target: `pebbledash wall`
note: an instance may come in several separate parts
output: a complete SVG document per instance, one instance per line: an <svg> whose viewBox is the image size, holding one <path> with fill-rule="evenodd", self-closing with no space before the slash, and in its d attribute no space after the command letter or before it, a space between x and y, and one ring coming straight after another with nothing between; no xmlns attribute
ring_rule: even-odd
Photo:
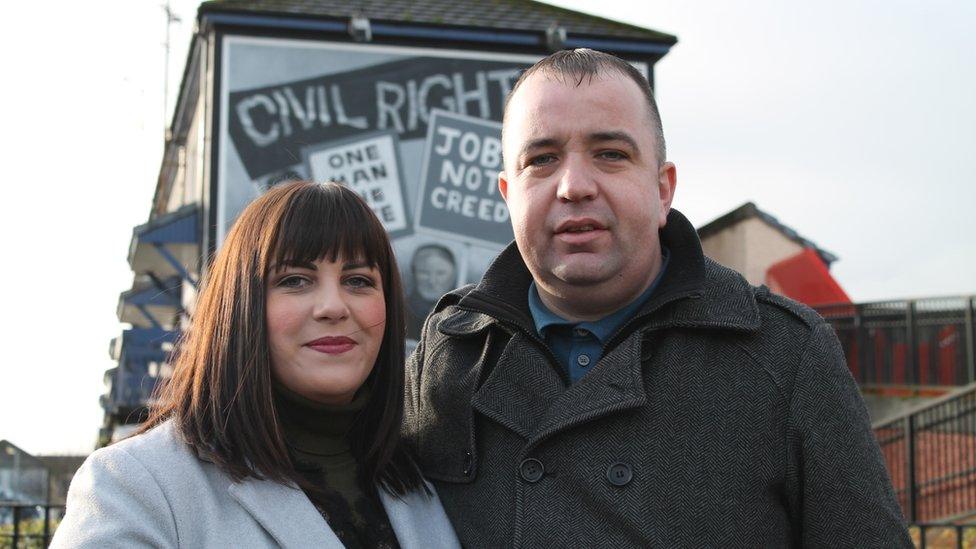
<svg viewBox="0 0 976 549"><path fill-rule="evenodd" d="M128 326L109 348L118 366L107 371L100 446L127 434L142 420L157 383L169 375L168 352L192 313L197 289L210 257L243 207L276 183L294 178L341 181L365 198L393 237L412 315L422 319L436 294L478 279L497 252L512 239L507 210L495 184L501 164L500 127L504 99L521 71L549 52L565 48L588 47L611 52L633 63L653 83L653 67L676 42L675 36L527 0L400 0L346 2L322 0L229 1L201 4L148 221L134 229L129 254L134 284L119 297L119 320Z"/></svg>

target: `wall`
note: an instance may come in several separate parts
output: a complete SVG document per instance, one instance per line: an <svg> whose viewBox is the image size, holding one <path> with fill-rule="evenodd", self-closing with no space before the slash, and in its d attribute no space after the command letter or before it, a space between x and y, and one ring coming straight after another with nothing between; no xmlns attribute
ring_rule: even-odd
<svg viewBox="0 0 976 549"><path fill-rule="evenodd" d="M742 273L751 285L764 284L766 271L772 264L798 253L803 249L801 245L786 237L779 231L758 218L752 217L731 226L702 240L702 247L705 255L723 265Z"/></svg>

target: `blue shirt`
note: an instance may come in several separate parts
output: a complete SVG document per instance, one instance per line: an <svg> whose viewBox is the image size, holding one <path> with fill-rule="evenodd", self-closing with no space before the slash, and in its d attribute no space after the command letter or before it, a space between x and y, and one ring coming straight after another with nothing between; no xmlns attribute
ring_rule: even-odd
<svg viewBox="0 0 976 549"><path fill-rule="evenodd" d="M573 323L551 312L543 303L534 281L529 286L528 304L538 333L552 350L563 368L568 372L571 382L575 383L594 367L602 356L604 346L612 335L646 303L659 283L668 263L669 253L666 248L662 248L662 262L660 271L646 290L628 305L599 320Z"/></svg>

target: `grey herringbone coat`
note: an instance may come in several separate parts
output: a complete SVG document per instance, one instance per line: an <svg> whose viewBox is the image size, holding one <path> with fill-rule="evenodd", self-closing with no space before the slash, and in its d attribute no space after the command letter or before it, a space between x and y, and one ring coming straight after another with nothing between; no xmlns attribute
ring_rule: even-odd
<svg viewBox="0 0 976 549"><path fill-rule="evenodd" d="M704 258L694 228L673 210L661 238L671 252L670 264L657 290L642 310L610 339L602 359L573 386L534 330L526 299L530 276L514 244L504 251L489 269L481 283L446 295L426 324L421 341L408 366L406 429L428 478L433 480L463 545L471 547L911 547L862 401L832 330L818 315L801 305L748 285L738 274Z"/></svg>

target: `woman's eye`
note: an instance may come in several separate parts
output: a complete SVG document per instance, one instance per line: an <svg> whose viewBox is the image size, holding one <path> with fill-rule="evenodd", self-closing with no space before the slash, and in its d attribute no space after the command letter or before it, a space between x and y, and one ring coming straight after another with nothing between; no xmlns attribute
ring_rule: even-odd
<svg viewBox="0 0 976 549"><path fill-rule="evenodd" d="M376 286L375 281L371 278L367 276L363 275L357 275L349 277L345 280L346 284L351 287L356 289L365 288L371 288Z"/></svg>
<svg viewBox="0 0 976 549"><path fill-rule="evenodd" d="M291 275L280 279L277 285L284 288L298 289L306 287L310 282L306 277L297 275Z"/></svg>

